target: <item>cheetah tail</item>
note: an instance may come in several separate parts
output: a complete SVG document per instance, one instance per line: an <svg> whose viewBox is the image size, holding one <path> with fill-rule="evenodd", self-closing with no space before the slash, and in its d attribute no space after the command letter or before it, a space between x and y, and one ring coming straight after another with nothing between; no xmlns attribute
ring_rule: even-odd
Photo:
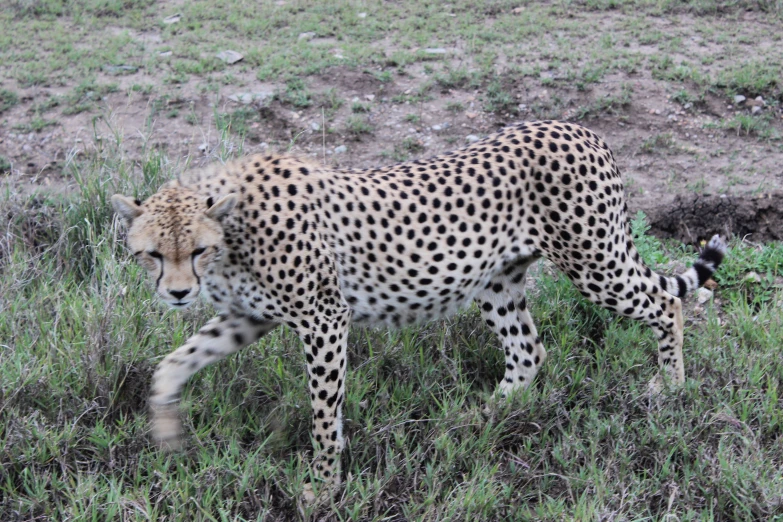
<svg viewBox="0 0 783 522"><path fill-rule="evenodd" d="M710 240L702 251L698 259L694 262L692 267L683 274L671 277L659 276L660 282L662 289L677 297L681 297L701 286L713 275L720 265L728 249L726 242L718 235L714 235Z"/></svg>

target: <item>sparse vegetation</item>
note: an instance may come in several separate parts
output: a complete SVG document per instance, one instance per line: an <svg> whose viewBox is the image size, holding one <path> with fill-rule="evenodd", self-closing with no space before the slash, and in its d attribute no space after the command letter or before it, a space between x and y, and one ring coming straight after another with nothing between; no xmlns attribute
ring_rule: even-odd
<svg viewBox="0 0 783 522"><path fill-rule="evenodd" d="M487 86L484 98L484 103L483 107L485 111L497 113L517 113L517 105L512 94L505 88L501 80L495 79Z"/></svg>
<svg viewBox="0 0 783 522"><path fill-rule="evenodd" d="M641 151L648 154L665 154L669 151L676 149L676 143L672 133L664 133L662 134L657 134L643 141L640 148Z"/></svg>
<svg viewBox="0 0 783 522"><path fill-rule="evenodd" d="M349 118L346 124L346 128L348 132L352 137L357 138L363 135L372 133L373 127L368 120L366 116L354 115Z"/></svg>
<svg viewBox="0 0 783 522"><path fill-rule="evenodd" d="M0 114L13 107L17 105L19 101L18 96L16 92L6 89L0 89Z"/></svg>

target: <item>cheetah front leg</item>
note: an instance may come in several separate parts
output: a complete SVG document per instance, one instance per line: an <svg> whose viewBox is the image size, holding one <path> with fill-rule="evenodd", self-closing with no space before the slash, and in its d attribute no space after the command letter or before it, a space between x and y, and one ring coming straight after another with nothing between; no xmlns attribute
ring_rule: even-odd
<svg viewBox="0 0 783 522"><path fill-rule="evenodd" d="M250 317L233 314L226 314L213 318L183 345L165 357L159 364L153 376L152 388L150 401L152 432L154 439L163 447L175 449L180 446L181 426L177 408L183 387L187 380L200 369L229 355L254 342L277 326L277 323L256 320Z"/></svg>
<svg viewBox="0 0 783 522"><path fill-rule="evenodd" d="M314 447L314 457L312 467L313 482L305 486L304 497L305 502L310 503L328 499L332 489L340 484L340 456L344 443L342 428L342 407L345 395L345 381L347 362L347 341L351 315L351 311L347 308L317 314L307 328L299 327L299 334L304 346L307 363L307 376L312 408L312 436ZM315 495L318 487L323 487L319 495Z"/></svg>

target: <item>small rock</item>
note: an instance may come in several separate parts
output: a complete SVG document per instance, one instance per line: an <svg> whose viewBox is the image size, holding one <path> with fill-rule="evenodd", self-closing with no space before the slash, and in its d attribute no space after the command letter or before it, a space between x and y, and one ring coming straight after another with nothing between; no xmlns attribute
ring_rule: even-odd
<svg viewBox="0 0 783 522"><path fill-rule="evenodd" d="M690 109L693 105L694 104L690 103L691 102L687 103L682 107L686 110Z"/></svg>
<svg viewBox="0 0 783 522"><path fill-rule="evenodd" d="M375 95L371 94L367 94L369 95L365 95L364 98L369 101L373 101L375 99Z"/></svg>
<svg viewBox="0 0 783 522"><path fill-rule="evenodd" d="M413 134L417 133L417 130L414 128L410 128L409 127L408 132Z"/></svg>
<svg viewBox="0 0 783 522"><path fill-rule="evenodd" d="M163 51L165 52L160 52L159 55L161 57L165 57L172 56L172 51Z"/></svg>
<svg viewBox="0 0 783 522"><path fill-rule="evenodd" d="M310 127L313 131L317 131L320 130L320 125L316 122L314 121L310 123Z"/></svg>
<svg viewBox="0 0 783 522"><path fill-rule="evenodd" d="M478 113L474 112L466 112L465 115L467 118L472 119L476 118L478 115Z"/></svg>
<svg viewBox="0 0 783 522"><path fill-rule="evenodd" d="M752 114L755 114L761 111L763 109L759 106L755 106L755 104L751 109Z"/></svg>
<svg viewBox="0 0 783 522"><path fill-rule="evenodd" d="M32 147L28 144L24 144L22 147L22 151L26 153L28 153L32 151Z"/></svg>
<svg viewBox="0 0 783 522"><path fill-rule="evenodd" d="M713 294L713 292L705 288L700 288L697 293L697 299L698 303L702 304L706 302L712 298Z"/></svg>
<svg viewBox="0 0 783 522"><path fill-rule="evenodd" d="M198 148L199 151L204 152L207 150L208 146L208 144L204 143L202 143Z"/></svg>
<svg viewBox="0 0 783 522"><path fill-rule="evenodd" d="M363 19L367 17L367 13L366 12L362 12L357 14L358 18Z"/></svg>
<svg viewBox="0 0 783 522"><path fill-rule="evenodd" d="M428 48L424 49L424 52L428 54L439 55L446 54L447 50L444 48Z"/></svg>
<svg viewBox="0 0 783 522"><path fill-rule="evenodd" d="M469 143L473 143L478 141L481 139L477 136L472 134L467 136L465 138Z"/></svg>
<svg viewBox="0 0 783 522"><path fill-rule="evenodd" d="M243 104L248 105L256 101L261 101L265 100L274 96L274 92L261 91L263 92L247 93L239 93L228 96L227 99L231 101Z"/></svg>
<svg viewBox="0 0 783 522"><path fill-rule="evenodd" d="M442 130L442 126L440 125L434 125L430 128L434 131L438 131Z"/></svg>
<svg viewBox="0 0 783 522"><path fill-rule="evenodd" d="M745 101L746 99L746 97L742 95L735 95L734 98L734 102L735 104L739 104Z"/></svg>
<svg viewBox="0 0 783 522"><path fill-rule="evenodd" d="M718 283L712 279L708 279L704 284L703 286L709 290L714 290L718 287ZM724 198L727 196L724 194L720 197Z"/></svg>
<svg viewBox="0 0 783 522"><path fill-rule="evenodd" d="M295 112L291 112L291 117L296 120L300 119L301 115Z"/></svg>
<svg viewBox="0 0 783 522"><path fill-rule="evenodd" d="M761 280L760 276L755 272L751 271L746 275L743 279L744 282L755 283L759 283Z"/></svg>
<svg viewBox="0 0 783 522"><path fill-rule="evenodd" d="M655 109L654 112L655 115L660 115L661 113L661 111L659 109Z"/></svg>
<svg viewBox="0 0 783 522"><path fill-rule="evenodd" d="M517 7L513 9L512 9L511 13L514 14L522 14L520 13L524 12L524 7Z"/></svg>
<svg viewBox="0 0 783 522"><path fill-rule="evenodd" d="M117 75L118 74L127 74L134 73L138 70L138 66L122 65L104 65L102 68L104 72Z"/></svg>
<svg viewBox="0 0 783 522"><path fill-rule="evenodd" d="M181 14L177 14L166 17L162 20L165 25L169 25L177 23L181 20Z"/></svg>
<svg viewBox="0 0 783 522"><path fill-rule="evenodd" d="M335 147L334 152L335 154L339 154L344 153L347 151L347 147L345 145L341 145L337 147Z"/></svg>
<svg viewBox="0 0 783 522"><path fill-rule="evenodd" d="M216 55L217 58L230 65L242 60L244 57L243 55L235 51L231 50L226 50L218 53Z"/></svg>
<svg viewBox="0 0 783 522"><path fill-rule="evenodd" d="M305 33L301 33L297 36L299 41L305 40L309 40L313 39L316 35L316 33L314 32L303 32Z"/></svg>
<svg viewBox="0 0 783 522"><path fill-rule="evenodd" d="M755 106L763 107L765 104L762 97L759 96L753 100L748 101L748 105Z"/></svg>
<svg viewBox="0 0 783 522"><path fill-rule="evenodd" d="M762 96L757 96L754 101L757 102L761 105L765 105L765 103Z"/></svg>
<svg viewBox="0 0 783 522"><path fill-rule="evenodd" d="M525 104L519 104L518 106L518 110L522 112L523 112L527 111L527 105Z"/></svg>

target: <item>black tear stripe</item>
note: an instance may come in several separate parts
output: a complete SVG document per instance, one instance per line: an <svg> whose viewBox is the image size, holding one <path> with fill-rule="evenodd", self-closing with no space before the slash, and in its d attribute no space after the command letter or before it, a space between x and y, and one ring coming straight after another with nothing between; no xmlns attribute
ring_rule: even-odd
<svg viewBox="0 0 783 522"><path fill-rule="evenodd" d="M191 264L193 273L197 280L197 284L198 284L200 288L200 278L197 273L195 265L195 257L191 255Z"/></svg>
<svg viewBox="0 0 783 522"><path fill-rule="evenodd" d="M164 266L163 259L160 259L160 274L156 281L156 287L155 285L156 291L159 287L159 284L163 276L164 272Z"/></svg>

